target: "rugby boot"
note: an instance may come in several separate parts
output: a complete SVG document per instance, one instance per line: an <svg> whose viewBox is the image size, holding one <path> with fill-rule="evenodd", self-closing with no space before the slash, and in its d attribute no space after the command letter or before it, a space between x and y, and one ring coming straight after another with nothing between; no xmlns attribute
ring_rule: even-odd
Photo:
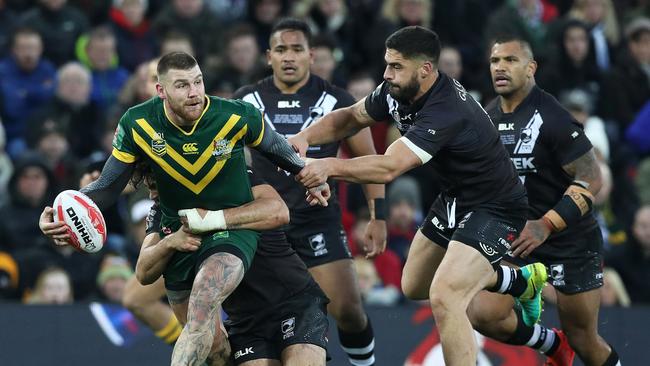
<svg viewBox="0 0 650 366"><path fill-rule="evenodd" d="M521 274L527 281L527 286L523 294L517 298L518 302L521 306L524 323L529 326L532 326L540 320L543 306L543 302L541 294L542 290L546 284L547 276L546 268L543 264L538 262L521 267Z"/></svg>
<svg viewBox="0 0 650 366"><path fill-rule="evenodd" d="M552 355L548 356L544 366L572 366L575 355L575 351L571 347L568 341L566 334L562 330L558 330L554 328L553 329L560 341L559 346Z"/></svg>

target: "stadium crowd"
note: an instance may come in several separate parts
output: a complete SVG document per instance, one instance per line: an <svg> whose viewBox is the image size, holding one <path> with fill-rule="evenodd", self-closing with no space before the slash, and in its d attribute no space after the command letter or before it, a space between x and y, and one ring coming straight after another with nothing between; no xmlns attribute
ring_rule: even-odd
<svg viewBox="0 0 650 366"><path fill-rule="evenodd" d="M583 127L598 153L604 184L594 203L605 243L605 286L602 301L607 307L650 303L650 0L167 0L0 0L0 300L56 304L95 300L120 303L127 279L131 277L144 234L145 219L152 203L142 191L126 192L115 206L104 212L110 235L103 251L95 255L81 254L68 247L55 247L39 230L38 219L43 207L51 204L56 194L65 189L78 189L82 174L100 169L110 152L117 121L126 109L148 99L154 82L148 62L168 52L180 50L194 54L203 68L207 94L229 97L238 89L270 74L265 57L271 26L285 15L307 20L315 35L313 73L347 90L357 99L363 98L382 81L384 41L391 32L405 25L421 25L437 31L444 45L439 62L439 70L460 81L484 106L494 98L487 55L492 39L503 33L520 35L531 44L539 65L536 77L539 86L554 95ZM388 251L372 260L357 256L355 262L364 299L368 304L393 305L405 301L400 289L401 271L417 227L437 193L428 167L420 167L388 185ZM344 211L344 223L352 252L357 254L369 216L360 186L340 184L339 195ZM381 154L399 135L394 126L379 124L372 129L376 149Z"/></svg>

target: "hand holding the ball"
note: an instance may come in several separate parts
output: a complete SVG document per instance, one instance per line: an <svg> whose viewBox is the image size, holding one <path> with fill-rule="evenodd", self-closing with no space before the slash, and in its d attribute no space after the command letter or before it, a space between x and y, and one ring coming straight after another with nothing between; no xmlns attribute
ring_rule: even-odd
<svg viewBox="0 0 650 366"><path fill-rule="evenodd" d="M197 235L191 233L186 225L184 225L175 232L165 238L166 243L169 248L179 251L184 252L190 252L197 251L201 245L201 237Z"/></svg>
<svg viewBox="0 0 650 366"><path fill-rule="evenodd" d="M54 210L52 207L46 206L41 214L39 221L39 227L43 233L53 239L56 245L61 246L65 246L70 244L68 240L70 237L67 226L64 222L58 221L54 222Z"/></svg>

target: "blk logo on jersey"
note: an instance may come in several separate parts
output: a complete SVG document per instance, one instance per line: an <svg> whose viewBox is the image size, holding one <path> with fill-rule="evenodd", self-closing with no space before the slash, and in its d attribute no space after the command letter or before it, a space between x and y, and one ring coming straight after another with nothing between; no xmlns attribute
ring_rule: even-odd
<svg viewBox="0 0 650 366"><path fill-rule="evenodd" d="M243 356L249 355L250 354L254 354L253 347L247 347L242 350L239 350L235 353L234 358L237 359Z"/></svg>
<svg viewBox="0 0 650 366"><path fill-rule="evenodd" d="M552 284L554 286L562 286L566 285L564 280L565 276L564 268L563 264L553 264L550 266L551 272L551 278L553 279Z"/></svg>
<svg viewBox="0 0 650 366"><path fill-rule="evenodd" d="M287 108L300 108L300 101L298 100L288 101L284 101L280 100L282 101L278 101L278 108L282 109Z"/></svg>
<svg viewBox="0 0 650 366"><path fill-rule="evenodd" d="M534 164L534 157L528 157L516 158L514 157L510 159L513 163L518 172L535 172L537 168Z"/></svg>
<svg viewBox="0 0 650 366"><path fill-rule="evenodd" d="M323 233L319 233L317 234L312 236L308 238L310 247L314 252L314 256L320 256L324 255L328 253L328 251L326 247L326 241Z"/></svg>
<svg viewBox="0 0 650 366"><path fill-rule="evenodd" d="M230 141L226 139L213 140L213 150L212 155L219 161L227 159L231 156L232 149L229 145Z"/></svg>
<svg viewBox="0 0 650 366"><path fill-rule="evenodd" d="M291 317L291 318L286 319L281 322L281 329L283 336L283 340L287 340L286 339L294 336L295 322L296 322L295 317Z"/></svg>
<svg viewBox="0 0 650 366"><path fill-rule="evenodd" d="M514 131L514 123L499 123L498 126L498 131Z"/></svg>

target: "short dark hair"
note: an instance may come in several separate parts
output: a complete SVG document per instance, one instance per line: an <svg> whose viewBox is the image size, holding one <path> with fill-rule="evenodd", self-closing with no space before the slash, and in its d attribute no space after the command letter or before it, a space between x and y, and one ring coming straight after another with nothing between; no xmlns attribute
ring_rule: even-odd
<svg viewBox="0 0 650 366"><path fill-rule="evenodd" d="M15 46L17 38L20 36L36 36L40 39L42 40L42 36L41 35L38 31L33 28L25 26L19 26L13 30L10 41L10 47L11 47Z"/></svg>
<svg viewBox="0 0 650 366"><path fill-rule="evenodd" d="M308 46L311 47L312 41L312 33L310 29L308 24L304 21L298 19L292 18L283 18L278 21L273 27L270 33L271 37L277 32L286 30L293 31L297 31L302 32L304 36L307 41Z"/></svg>
<svg viewBox="0 0 650 366"><path fill-rule="evenodd" d="M437 65L439 58L441 48L441 44L438 35L433 31L421 26L407 26L396 31L387 38L384 46L388 49L393 49L401 53L406 59L420 58L424 58L431 61L435 65Z"/></svg>
<svg viewBox="0 0 650 366"><path fill-rule="evenodd" d="M528 54L531 60L535 59L534 58L534 54L532 48L530 44L527 40L520 36L515 34L500 34L494 38L493 42L490 44L490 48L494 47L494 45L498 43L500 44L514 42L519 43L520 47Z"/></svg>
<svg viewBox="0 0 650 366"><path fill-rule="evenodd" d="M184 70L188 70L193 68L198 64L195 58L187 53L183 52L172 52L163 56L158 63L157 68L157 73L159 77L167 73L171 69Z"/></svg>

